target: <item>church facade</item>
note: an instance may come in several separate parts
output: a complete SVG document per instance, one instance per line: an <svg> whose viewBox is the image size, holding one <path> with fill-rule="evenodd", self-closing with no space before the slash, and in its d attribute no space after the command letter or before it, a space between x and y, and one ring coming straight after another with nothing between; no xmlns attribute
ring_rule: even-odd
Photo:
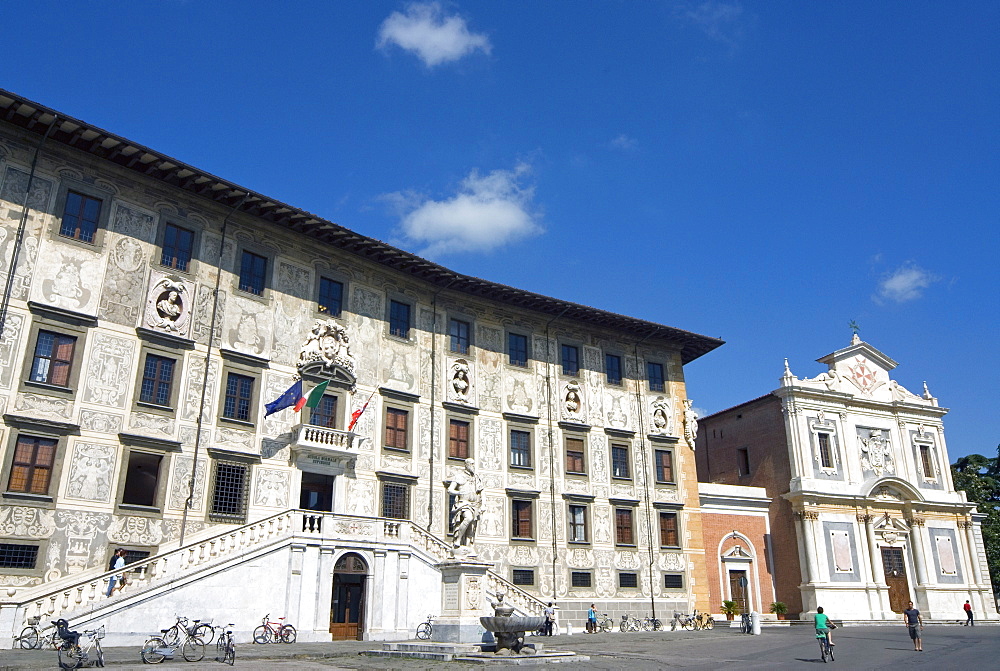
<svg viewBox="0 0 1000 671"><path fill-rule="evenodd" d="M776 599L787 604L791 614L813 615L819 605L840 620L892 620L912 601L927 619L956 619L962 615L962 605L969 599L978 618L998 618L983 546L979 513L952 484L943 420L946 412L925 386L920 394L912 393L889 376L897 363L855 335L850 345L817 360L828 369L814 378L797 378L786 364L780 387L769 394L702 419L697 454L699 477L706 483L762 488L769 499L770 548Z"/></svg>
<svg viewBox="0 0 1000 671"><path fill-rule="evenodd" d="M592 601L614 613L709 609L693 443L697 427L685 391L683 365L723 344L716 339L523 291L454 272L5 91L0 94L0 231L4 282L0 347L0 581L11 604L105 572L112 549L123 546L137 566L191 542L297 511L294 523L317 537L316 583L329 592L315 597L315 632L342 636L403 635L437 607L422 604L403 614L373 611L372 589L388 595L413 573L397 522L411 525L424 546L450 541L461 474L468 466L481 483L472 550L510 588L560 603L564 617L580 617ZM312 399L303 410L265 408L297 384Z"/></svg>

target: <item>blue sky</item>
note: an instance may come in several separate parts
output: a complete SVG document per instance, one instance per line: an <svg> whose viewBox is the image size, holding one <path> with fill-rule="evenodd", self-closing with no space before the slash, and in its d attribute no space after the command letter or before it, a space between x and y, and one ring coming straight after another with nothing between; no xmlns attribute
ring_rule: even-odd
<svg viewBox="0 0 1000 671"><path fill-rule="evenodd" d="M689 394L704 413L720 410L777 388L785 357L800 378L824 371L815 359L850 343L849 321L857 320L863 338L900 363L893 377L918 394L924 381L950 412L944 422L952 459L971 452L993 454L1000 439L998 388L1000 329L1000 221L1000 4L993 2L783 2L695 1L323 2L39 1L6 4L1 86L231 180L471 275L725 339L728 344L686 367Z"/></svg>

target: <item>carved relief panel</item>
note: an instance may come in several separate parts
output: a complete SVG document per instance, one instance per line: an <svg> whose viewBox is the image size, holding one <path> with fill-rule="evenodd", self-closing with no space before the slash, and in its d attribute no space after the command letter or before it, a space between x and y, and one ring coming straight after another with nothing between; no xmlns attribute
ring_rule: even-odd
<svg viewBox="0 0 1000 671"><path fill-rule="evenodd" d="M150 276L150 281L146 296L146 301L143 322L145 328L184 338L190 338L192 308L195 294L195 283L176 275L171 275L154 269Z"/></svg>

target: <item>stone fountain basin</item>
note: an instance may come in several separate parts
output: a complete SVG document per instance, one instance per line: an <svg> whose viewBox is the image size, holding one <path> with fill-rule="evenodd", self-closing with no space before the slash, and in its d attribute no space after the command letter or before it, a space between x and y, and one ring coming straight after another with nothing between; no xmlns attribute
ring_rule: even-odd
<svg viewBox="0 0 1000 671"><path fill-rule="evenodd" d="M483 616L479 618L482 625L487 631L498 633L515 633L539 630L545 622L545 617L503 616Z"/></svg>

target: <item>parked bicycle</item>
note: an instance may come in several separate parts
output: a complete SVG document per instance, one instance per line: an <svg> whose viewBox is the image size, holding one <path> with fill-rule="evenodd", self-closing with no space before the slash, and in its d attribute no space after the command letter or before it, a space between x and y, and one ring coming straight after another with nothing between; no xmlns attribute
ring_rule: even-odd
<svg viewBox="0 0 1000 671"><path fill-rule="evenodd" d="M640 630L641 624L638 618L625 613L622 617L619 627L621 632L636 632Z"/></svg>
<svg viewBox="0 0 1000 671"><path fill-rule="evenodd" d="M656 618L652 617L645 617L640 621L641 627L644 631L658 631L662 628L662 624L660 620Z"/></svg>
<svg viewBox="0 0 1000 671"><path fill-rule="evenodd" d="M260 644L274 643L281 642L290 644L295 642L297 634L296 630L292 625L284 623L285 617L279 618L277 622L269 621L270 613L264 616L261 625L256 628L253 633L253 639L255 643Z"/></svg>
<svg viewBox="0 0 1000 671"><path fill-rule="evenodd" d="M614 627L613 619L606 613L597 618L596 630L602 632L610 632Z"/></svg>
<svg viewBox="0 0 1000 671"><path fill-rule="evenodd" d="M178 647L181 648L183 658L187 661L192 662L200 661L204 658L205 646L203 641L191 632L200 625L195 625L190 628L181 625L178 636L182 638L182 642L171 642L167 637L172 636L177 623L173 627L160 630L162 634L152 636L145 641L140 652L141 657L145 663L154 664L160 663L166 659L172 659ZM186 625L186 619L178 617L178 622L183 621Z"/></svg>
<svg viewBox="0 0 1000 671"><path fill-rule="evenodd" d="M28 618L28 624L14 640L14 648L29 649L43 649L47 648L58 649L60 640L55 629L49 630L47 634L39 625L40 618L36 616Z"/></svg>
<svg viewBox="0 0 1000 671"><path fill-rule="evenodd" d="M676 611L675 611L673 619L671 622L671 631L675 630L679 627L686 630L692 630L696 628L697 614L686 614Z"/></svg>
<svg viewBox="0 0 1000 671"><path fill-rule="evenodd" d="M211 619L205 621L194 619L189 626L189 622L188 618L175 615L176 621L171 627L163 631L163 638L167 644L176 648L181 642L186 634L199 638L204 644L210 644L214 638L214 630L211 624Z"/></svg>
<svg viewBox="0 0 1000 671"><path fill-rule="evenodd" d="M60 669L76 669L93 660L95 666L101 667L105 666L104 654L100 642L105 636L105 626L103 625L94 630L85 630L82 634L75 631L70 631L68 622L64 619L51 622L56 628L56 633L61 642L58 648L58 660ZM81 636L88 637L88 642L83 646L79 645Z"/></svg>
<svg viewBox="0 0 1000 671"><path fill-rule="evenodd" d="M750 613L744 612L741 616L741 622L740 629L741 633L746 634L752 634L752 622Z"/></svg>
<svg viewBox="0 0 1000 671"><path fill-rule="evenodd" d="M217 652L216 661L227 663L232 666L235 661L236 648L232 630L234 623L229 623L226 627L213 627L213 634L215 629L219 629L220 631L217 643Z"/></svg>
<svg viewBox="0 0 1000 671"><path fill-rule="evenodd" d="M424 640L430 640L433 630L433 625L432 623L435 616L429 614L426 621L418 625L416 632L417 639Z"/></svg>

